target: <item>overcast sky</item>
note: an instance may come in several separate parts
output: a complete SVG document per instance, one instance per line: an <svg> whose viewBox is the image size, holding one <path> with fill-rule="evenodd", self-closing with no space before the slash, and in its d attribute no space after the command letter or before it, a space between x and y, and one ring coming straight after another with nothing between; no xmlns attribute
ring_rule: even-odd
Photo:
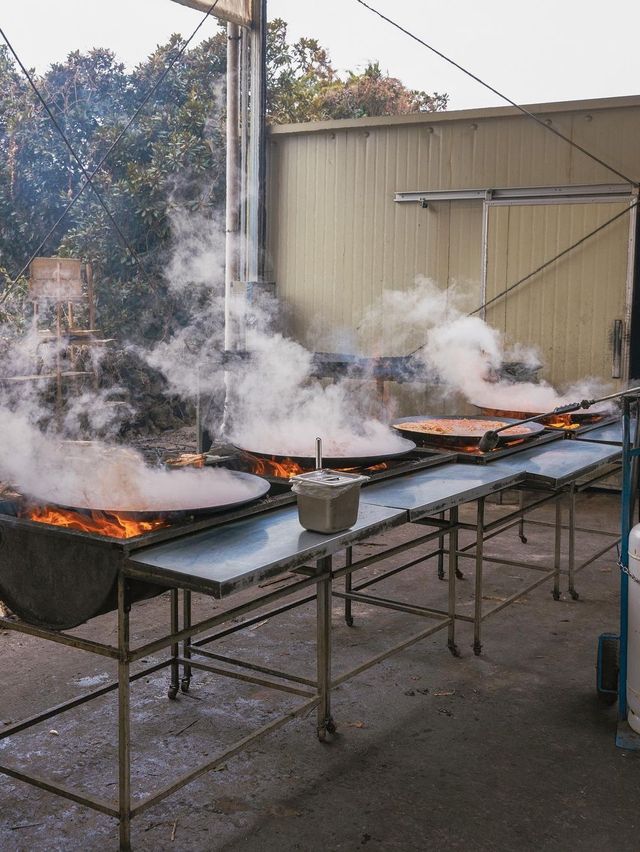
<svg viewBox="0 0 640 852"><path fill-rule="evenodd" d="M640 93L640 52L633 46L633 38L640 30L640 4L634 0L538 0L526 3L514 0L368 0L373 5L518 102L531 103L635 94ZM0 13L0 24L25 63L41 72L53 61L63 59L70 50L102 46L111 48L127 65L134 65L173 32L190 34L202 14L166 0L4 0ZM269 18L282 17L289 23L291 36L314 36L327 48L337 68L359 70L368 60L379 60L383 69L413 88L449 93L451 110L502 104L498 98L352 0L268 0ZM216 23L208 20L200 32L206 35L213 33Z"/></svg>

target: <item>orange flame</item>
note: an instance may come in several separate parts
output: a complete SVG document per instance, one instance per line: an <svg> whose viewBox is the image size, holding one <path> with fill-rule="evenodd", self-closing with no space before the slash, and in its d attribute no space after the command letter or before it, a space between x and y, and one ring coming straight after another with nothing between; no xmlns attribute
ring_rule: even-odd
<svg viewBox="0 0 640 852"><path fill-rule="evenodd" d="M112 512L105 512L93 510L87 515L70 510L48 507L37 507L27 510L26 517L30 520L45 524L57 526L123 539L127 539L168 525L167 521L161 518L146 521L134 520L127 516Z"/></svg>
<svg viewBox="0 0 640 852"><path fill-rule="evenodd" d="M579 419L575 419L572 413L553 415L543 418L540 422L544 425L553 428L557 428L565 430L578 430L583 423L595 423L605 418L605 413L594 411L587 414L580 412ZM531 412L513 411L505 409L497 409L482 406L480 409L483 415L487 415L520 419L533 416L535 412Z"/></svg>
<svg viewBox="0 0 640 852"><path fill-rule="evenodd" d="M302 473L309 472L314 469L313 467L305 468L290 458L280 461L273 458L259 457L245 452L245 455L251 464L251 472L258 475L284 479L288 479ZM388 465L385 461L377 464L365 467L341 467L336 469L346 472L363 470L370 471L376 471L388 469Z"/></svg>
<svg viewBox="0 0 640 852"><path fill-rule="evenodd" d="M281 462L271 458L263 458L250 456L252 467L252 472L258 475L282 478L287 479L304 472L304 468L300 465L289 458Z"/></svg>
<svg viewBox="0 0 640 852"><path fill-rule="evenodd" d="M580 428L580 422L574 421L571 414L566 414L562 415L554 415L543 419L544 425L554 428L560 428L564 430L575 430Z"/></svg>

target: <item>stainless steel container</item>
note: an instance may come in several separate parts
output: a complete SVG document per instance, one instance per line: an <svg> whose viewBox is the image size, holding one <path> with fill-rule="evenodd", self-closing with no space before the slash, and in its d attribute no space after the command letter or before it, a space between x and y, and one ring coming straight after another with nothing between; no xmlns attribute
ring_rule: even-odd
<svg viewBox="0 0 640 852"><path fill-rule="evenodd" d="M292 491L297 495L298 514L301 525L308 530L328 534L348 529L356 523L358 514L360 486L370 478L363 475L347 473L328 469L321 469L293 477Z"/></svg>

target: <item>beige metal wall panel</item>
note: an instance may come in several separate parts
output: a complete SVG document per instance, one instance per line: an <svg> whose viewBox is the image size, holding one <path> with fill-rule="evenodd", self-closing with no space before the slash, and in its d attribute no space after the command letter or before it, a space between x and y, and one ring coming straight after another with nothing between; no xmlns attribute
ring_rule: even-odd
<svg viewBox="0 0 640 852"><path fill-rule="evenodd" d="M479 296L482 220L482 204L438 202L427 209L393 203L392 199L399 183L410 181L414 161L421 156L417 134L370 134L336 133L333 138L327 134L310 135L294 149L275 138L271 147L269 195L272 200L270 223L270 261L280 296L291 306L294 335L320 346L314 334L322 324L326 329L353 329L386 289L409 289L420 275L447 287L455 283ZM394 318L389 318L383 337L363 340L367 351L394 352L398 345Z"/></svg>
<svg viewBox="0 0 640 852"><path fill-rule="evenodd" d="M556 384L565 385L590 376L612 380L611 334L614 320L624 320L629 224L626 215L517 289L487 310L487 320L502 331L509 342L535 347L541 355L545 376ZM624 205L601 203L498 207L490 209L488 292L489 299L536 268L548 258L558 253L623 209Z"/></svg>
<svg viewBox="0 0 640 852"><path fill-rule="evenodd" d="M414 203L394 203L395 192L622 183L622 179L511 108L325 122L271 128L268 227L269 273L277 283L278 293L291 307L293 334L316 347L338 348L349 341L334 332L345 329L347 338L360 328L363 316L387 289L409 289L419 275L431 279L444 289L455 283L469 292L472 303L479 304L482 267L482 201L430 202L427 210ZM507 334L512 341L540 348L549 379L559 384L587 375L611 377L609 336L613 319L624 318L629 219L625 217L593 241L538 277L520 292L489 311L487 319ZM521 277L606 219L619 204L589 203L553 206L491 208L488 295ZM531 107L544 120L633 179L640 179L640 97ZM364 340L368 353L399 354L399 317L385 317L383 333Z"/></svg>

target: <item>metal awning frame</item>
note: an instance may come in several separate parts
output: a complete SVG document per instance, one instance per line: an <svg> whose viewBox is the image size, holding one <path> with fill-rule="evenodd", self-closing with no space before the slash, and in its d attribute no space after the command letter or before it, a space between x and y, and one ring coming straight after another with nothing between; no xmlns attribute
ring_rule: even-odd
<svg viewBox="0 0 640 852"><path fill-rule="evenodd" d="M605 202L632 200L638 190L630 184L618 184L596 184L500 188L457 189L443 190L407 191L396 192L393 199L397 203L418 203L422 206L427 206L432 202L466 201L477 200L493 206L521 204L525 205L563 203L582 203Z"/></svg>

